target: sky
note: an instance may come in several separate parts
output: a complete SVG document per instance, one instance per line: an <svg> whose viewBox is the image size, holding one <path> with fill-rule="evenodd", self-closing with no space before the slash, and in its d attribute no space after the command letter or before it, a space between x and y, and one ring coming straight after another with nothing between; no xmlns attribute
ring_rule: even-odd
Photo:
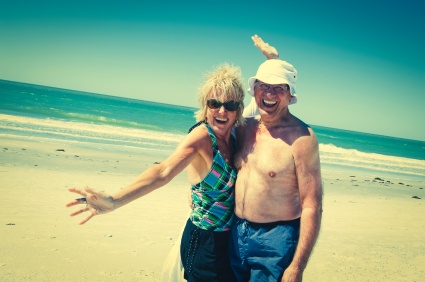
<svg viewBox="0 0 425 282"><path fill-rule="evenodd" d="M335 1L229 1L138 1L17 1L2 1L0 12L0 79L186 106L198 108L196 95L204 74L223 63L229 63L240 67L245 81L256 73L258 66L266 59L252 43L251 36L257 34L279 50L280 57L294 65L298 72L297 91L298 103L290 106L290 112L309 124L403 138L425 141L425 44L424 19L425 3L421 1ZM246 93L245 105L251 97Z"/></svg>

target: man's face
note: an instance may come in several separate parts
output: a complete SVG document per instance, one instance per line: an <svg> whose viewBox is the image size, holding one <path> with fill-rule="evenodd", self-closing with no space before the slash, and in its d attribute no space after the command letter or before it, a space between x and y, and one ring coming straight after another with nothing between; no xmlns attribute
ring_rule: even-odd
<svg viewBox="0 0 425 282"><path fill-rule="evenodd" d="M285 84L268 84L258 80L257 81L254 88L255 98L257 105L259 109L264 111L269 114L274 113L278 114L279 113L288 106L291 101L292 97L290 93L289 85Z"/></svg>

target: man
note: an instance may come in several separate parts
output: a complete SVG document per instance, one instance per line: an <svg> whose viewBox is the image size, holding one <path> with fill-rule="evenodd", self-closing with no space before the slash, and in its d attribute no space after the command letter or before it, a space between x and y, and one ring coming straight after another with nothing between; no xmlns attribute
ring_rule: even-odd
<svg viewBox="0 0 425 282"><path fill-rule="evenodd" d="M302 275L319 233L322 209L322 189L318 143L312 128L290 113L288 106L297 102L295 91L297 72L291 64L278 59L277 54L271 57L266 55L269 59L260 66L255 77L249 79L249 93L254 96L260 115L247 119L247 124L237 130L238 141L240 150L235 157L235 165L238 171L236 186L236 202L235 213L237 217L232 230L231 259L233 269L239 281L302 281ZM264 52L264 48L274 48L265 43L258 37L253 37L256 46Z"/></svg>

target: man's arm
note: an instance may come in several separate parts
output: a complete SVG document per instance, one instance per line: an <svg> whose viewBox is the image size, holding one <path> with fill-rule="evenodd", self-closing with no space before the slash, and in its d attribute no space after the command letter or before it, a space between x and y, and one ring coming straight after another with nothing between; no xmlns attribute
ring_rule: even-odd
<svg viewBox="0 0 425 282"><path fill-rule="evenodd" d="M279 59L279 55L277 50L275 47L271 46L263 41L262 38L257 35L255 35L251 37L253 41L255 46L262 52L267 59Z"/></svg>
<svg viewBox="0 0 425 282"><path fill-rule="evenodd" d="M255 35L251 37L254 43L254 44L262 53L268 60L271 59L279 59L279 55L277 50L275 47L271 46L267 43L264 42L262 38L257 35ZM255 98L252 98L249 104L244 108L243 115L245 117L250 117L255 116L259 114L258 108L255 101Z"/></svg>
<svg viewBox="0 0 425 282"><path fill-rule="evenodd" d="M247 118L248 117L253 117L257 115L259 115L258 107L257 105L254 97L252 97L249 104L245 107L243 113L243 117Z"/></svg>
<svg viewBox="0 0 425 282"><path fill-rule="evenodd" d="M318 237L321 223L322 211L322 188L320 166L320 162L317 139L313 131L309 127L310 135L301 137L293 144L294 150L294 157L299 187L300 202L302 210L301 214L300 235L298 245L292 262L285 271L281 281L302 281L303 272L307 265L308 260Z"/></svg>

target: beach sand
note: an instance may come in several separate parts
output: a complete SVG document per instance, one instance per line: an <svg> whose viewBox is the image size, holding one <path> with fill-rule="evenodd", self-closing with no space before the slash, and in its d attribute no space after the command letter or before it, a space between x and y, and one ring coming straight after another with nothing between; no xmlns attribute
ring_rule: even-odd
<svg viewBox="0 0 425 282"><path fill-rule="evenodd" d="M78 196L67 192L68 188L89 186L111 193L127 185L143 170L161 160L147 155L95 150L71 145L31 142L3 138L0 142L0 278L4 281L160 281L163 262L179 235L188 215L188 185L183 173L164 187L110 214L95 217L84 225L77 225L83 216L69 217L69 213L76 208L65 208L65 204ZM322 173L325 193L322 229L316 246L304 275L304 281L425 281L425 183L408 179L401 180L394 179L374 180L378 175L368 175L357 172L347 173L323 169Z"/></svg>

